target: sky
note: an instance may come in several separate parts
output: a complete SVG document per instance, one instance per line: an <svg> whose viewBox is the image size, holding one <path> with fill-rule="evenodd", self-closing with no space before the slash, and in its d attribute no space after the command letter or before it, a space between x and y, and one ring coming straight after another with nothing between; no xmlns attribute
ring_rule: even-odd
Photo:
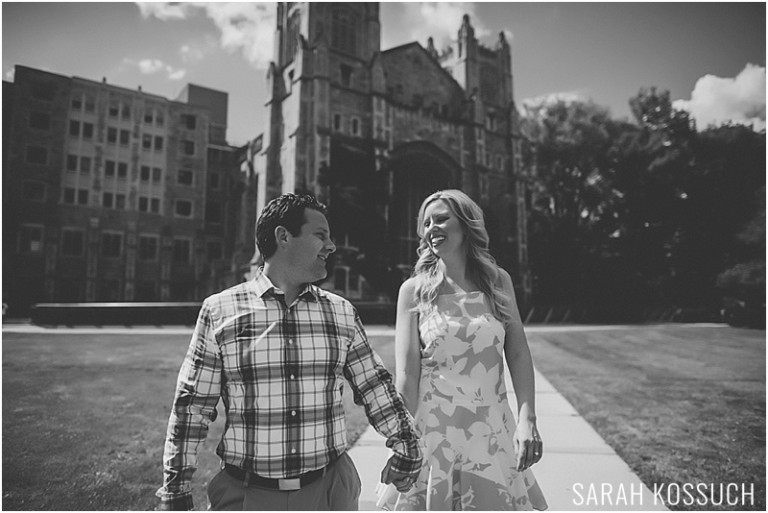
<svg viewBox="0 0 768 513"><path fill-rule="evenodd" d="M468 14L480 42L491 46L503 30L512 48L514 94L518 109L555 98L589 100L608 108L615 119L630 119L629 99L645 86L669 91L675 107L690 111L699 128L728 121L752 125L757 131L765 128L766 3L689 3L531 3L381 2L381 50L416 41L424 46L431 35L438 49L447 46L460 27L463 14ZM93 2L82 3L2 2L2 79L13 82L13 67L18 64L69 76L76 76L136 89L174 99L188 82L229 93L229 125L227 137L230 144L241 145L265 131L266 69L271 58L275 25L275 3L127 3Z"/></svg>

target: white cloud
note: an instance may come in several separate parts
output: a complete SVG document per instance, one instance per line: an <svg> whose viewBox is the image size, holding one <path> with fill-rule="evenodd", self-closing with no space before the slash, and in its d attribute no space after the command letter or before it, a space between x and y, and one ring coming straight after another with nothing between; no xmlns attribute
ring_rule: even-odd
<svg viewBox="0 0 768 513"><path fill-rule="evenodd" d="M15 67L11 67L8 71L7 70L4 76L5 80L8 81L13 82L15 77Z"/></svg>
<svg viewBox="0 0 768 513"><path fill-rule="evenodd" d="M137 68L142 74L149 75L155 74L161 72L165 72L170 80L181 80L186 74L186 70L182 68L175 68L158 59L143 59L136 61L128 58L124 58L123 63L129 66Z"/></svg>
<svg viewBox="0 0 768 513"><path fill-rule="evenodd" d="M568 104L575 102L588 102L589 100L584 94L578 91L567 91L565 92L560 92L550 93L534 97L521 100L520 104L527 109L536 110L561 102Z"/></svg>
<svg viewBox="0 0 768 513"><path fill-rule="evenodd" d="M479 39L488 36L490 32L476 14L476 4L471 2L444 2L438 3L401 3L403 11L402 20L407 24L410 40L416 40L425 45L428 37L432 37L436 48L443 48L456 38L465 14L470 15L470 22L475 31L475 37Z"/></svg>
<svg viewBox="0 0 768 513"><path fill-rule="evenodd" d="M727 122L737 124L752 125L757 132L766 128L766 67L751 64L747 64L743 70L735 78L725 78L712 75L705 75L698 80L691 94L690 100L677 100L673 102L673 107L688 111L695 120L700 130L710 125L720 125Z"/></svg>
<svg viewBox="0 0 768 513"><path fill-rule="evenodd" d="M190 3L178 3L156 2L137 2L137 4L143 17L146 18L155 17L162 20L177 19L183 19L187 17L189 11L192 6Z"/></svg>
<svg viewBox="0 0 768 513"><path fill-rule="evenodd" d="M153 74L161 70L165 67L164 63L158 59L143 59L138 61L137 65L142 74Z"/></svg>
<svg viewBox="0 0 768 513"><path fill-rule="evenodd" d="M275 5L271 3L226 3L137 3L142 15L146 18L154 17L163 20L171 20L184 19L199 14L203 14L212 20L220 32L220 45L227 51L233 53L239 52L251 63L258 68L266 68L273 55L273 41L275 29Z"/></svg>

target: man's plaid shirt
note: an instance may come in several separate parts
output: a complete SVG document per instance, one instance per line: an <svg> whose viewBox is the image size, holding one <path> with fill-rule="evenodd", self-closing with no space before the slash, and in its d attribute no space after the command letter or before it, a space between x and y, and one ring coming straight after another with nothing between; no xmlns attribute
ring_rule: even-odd
<svg viewBox="0 0 768 513"><path fill-rule="evenodd" d="M269 478L291 478L326 466L346 451L347 444L342 394L345 376L353 390L355 403L364 404L369 421L378 432L387 438L387 444L394 452L394 470L413 474L419 470L422 458L412 418L394 387L390 375L370 346L357 312L347 300L309 284L290 307L286 307L283 294L264 274L210 297L203 303L186 357L180 371L166 437L164 457L164 485L156 494L171 505L192 508L190 482L197 465L197 450L207 435L209 423L216 419L216 403L222 398L226 413L225 431L216 451L224 462Z"/></svg>

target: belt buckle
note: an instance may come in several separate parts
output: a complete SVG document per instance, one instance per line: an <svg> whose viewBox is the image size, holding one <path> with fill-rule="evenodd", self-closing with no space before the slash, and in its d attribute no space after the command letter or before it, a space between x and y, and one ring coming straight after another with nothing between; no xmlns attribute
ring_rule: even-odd
<svg viewBox="0 0 768 513"><path fill-rule="evenodd" d="M278 479L278 489L281 491L293 491L301 489L301 482L300 478L294 478L290 479Z"/></svg>

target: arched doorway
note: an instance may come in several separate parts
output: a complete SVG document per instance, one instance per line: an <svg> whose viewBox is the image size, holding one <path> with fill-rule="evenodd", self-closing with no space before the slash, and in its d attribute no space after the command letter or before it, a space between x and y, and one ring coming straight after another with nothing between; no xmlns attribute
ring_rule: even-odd
<svg viewBox="0 0 768 513"><path fill-rule="evenodd" d="M416 225L419 207L425 198L438 190L459 187L461 182L461 168L452 157L430 142L417 141L400 145L393 150L388 166L390 172L392 193L388 207L388 228L391 251L390 257L406 276L410 272L417 258L418 238Z"/></svg>

